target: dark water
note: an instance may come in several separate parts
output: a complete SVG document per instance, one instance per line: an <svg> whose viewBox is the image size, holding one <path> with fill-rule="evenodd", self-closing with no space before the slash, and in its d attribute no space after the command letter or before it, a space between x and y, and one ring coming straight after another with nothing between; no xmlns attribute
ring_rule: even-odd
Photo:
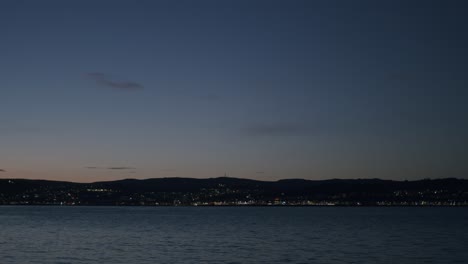
<svg viewBox="0 0 468 264"><path fill-rule="evenodd" d="M263 208L222 208L172 207L168 208L130 207L0 207L0 263L186 263L384 263L468 263L468 208L324 208L320 207L298 208L285 207Z"/></svg>

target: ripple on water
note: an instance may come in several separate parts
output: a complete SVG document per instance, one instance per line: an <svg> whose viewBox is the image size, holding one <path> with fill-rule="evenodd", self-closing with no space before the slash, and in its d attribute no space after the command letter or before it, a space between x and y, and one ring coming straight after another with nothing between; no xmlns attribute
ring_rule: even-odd
<svg viewBox="0 0 468 264"><path fill-rule="evenodd" d="M68 208L60 207L0 207L0 263L69 263L73 264L130 263L273 263L358 263L362 264L373 263L466 263L468 252L465 248L468 241L468 228L465 223L468 218L468 210L464 208L324 208L310 207L292 208L288 207L262 208L185 208L79 207Z"/></svg>

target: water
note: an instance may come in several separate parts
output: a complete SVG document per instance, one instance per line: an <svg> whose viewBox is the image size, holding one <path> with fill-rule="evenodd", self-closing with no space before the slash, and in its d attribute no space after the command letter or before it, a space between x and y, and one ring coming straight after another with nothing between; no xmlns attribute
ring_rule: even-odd
<svg viewBox="0 0 468 264"><path fill-rule="evenodd" d="M412 263L468 263L468 208L389 208L257 207L243 208L221 207L48 207L7 207L0 207L0 263L152 263L341 263Z"/></svg>

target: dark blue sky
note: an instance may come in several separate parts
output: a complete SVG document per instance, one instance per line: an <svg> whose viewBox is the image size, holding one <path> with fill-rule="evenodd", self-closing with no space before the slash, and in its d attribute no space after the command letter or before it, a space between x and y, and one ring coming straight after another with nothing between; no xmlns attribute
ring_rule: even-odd
<svg viewBox="0 0 468 264"><path fill-rule="evenodd" d="M468 177L468 73L468 4L462 1L26 1L0 1L0 170L0 177L17 177L88 181L124 178L173 177L216 177L227 172L230 176L263 179L296 178L320 179L329 178L362 178L409 179L449 177Z"/></svg>

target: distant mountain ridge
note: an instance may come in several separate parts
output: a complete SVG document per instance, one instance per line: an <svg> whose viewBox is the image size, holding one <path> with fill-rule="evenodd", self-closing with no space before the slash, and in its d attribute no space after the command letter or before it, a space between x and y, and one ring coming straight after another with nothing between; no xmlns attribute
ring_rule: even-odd
<svg viewBox="0 0 468 264"><path fill-rule="evenodd" d="M87 183L81 183L61 181L17 179L0 179L0 204L53 204L57 203L66 204L108 204L115 205L181 204L188 205L193 204L220 203L233 204L241 202L256 204L265 204L274 203L279 201L283 204L302 203L317 203L328 202L338 204L365 204L374 205L381 202L386 203L418 203L422 202L435 203L466 203L468 199L468 180L451 178L427 180L402 181L375 179L338 179L322 180L284 179L276 181L262 181L258 180L224 177L218 178L168 178L128 179Z"/></svg>

